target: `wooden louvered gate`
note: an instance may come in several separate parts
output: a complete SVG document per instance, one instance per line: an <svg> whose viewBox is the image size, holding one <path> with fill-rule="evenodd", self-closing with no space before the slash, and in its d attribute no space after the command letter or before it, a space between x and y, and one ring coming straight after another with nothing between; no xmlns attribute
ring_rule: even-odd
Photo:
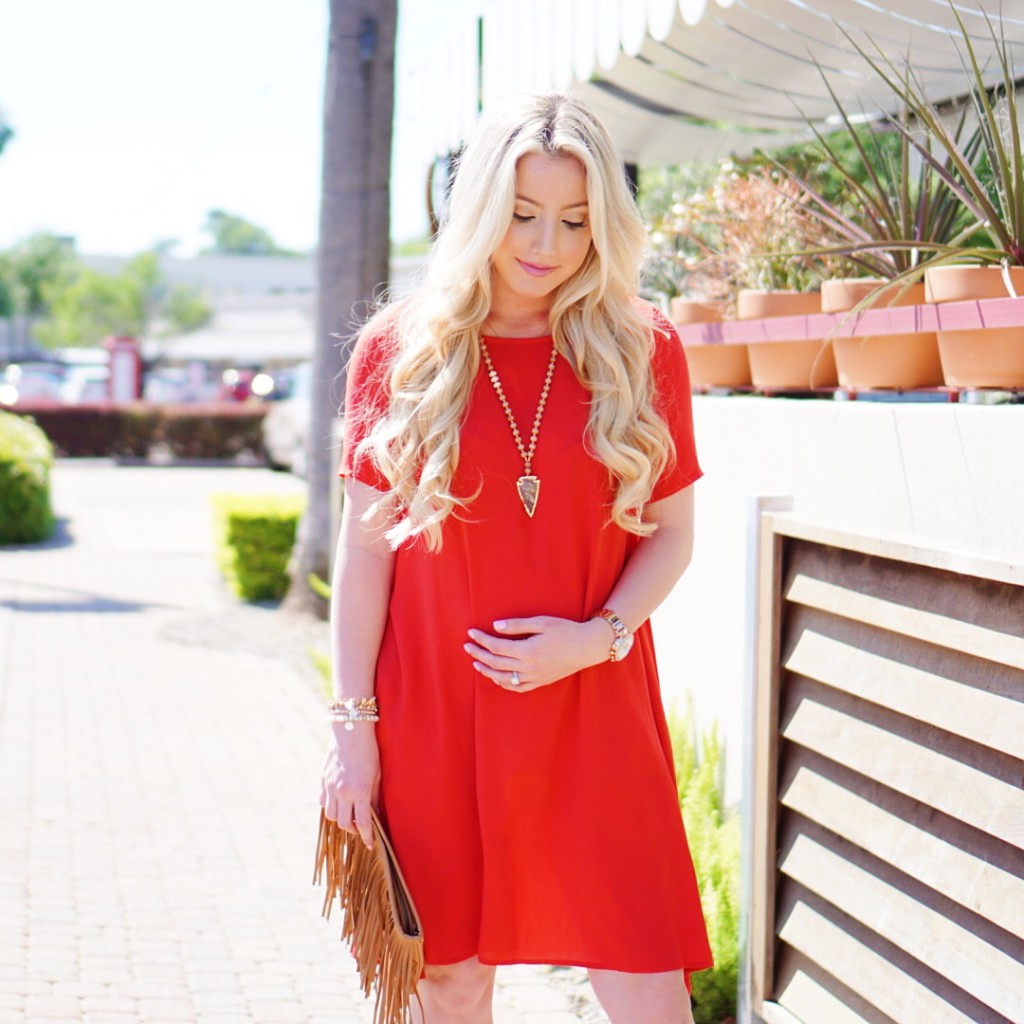
<svg viewBox="0 0 1024 1024"><path fill-rule="evenodd" d="M769 1024L947 1024L1024 1022L1024 564L863 538L799 522L791 516L765 514L761 524L751 798L749 971L751 1010Z"/></svg>

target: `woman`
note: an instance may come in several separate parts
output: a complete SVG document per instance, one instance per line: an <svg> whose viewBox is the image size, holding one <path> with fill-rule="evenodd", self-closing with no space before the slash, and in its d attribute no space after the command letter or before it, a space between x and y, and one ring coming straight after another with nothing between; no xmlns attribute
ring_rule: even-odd
<svg viewBox="0 0 1024 1024"><path fill-rule="evenodd" d="M371 842L369 808L379 806L423 922L427 968L419 989L428 1024L490 1023L494 965L525 962L584 965L612 1024L690 1023L687 975L711 961L677 798L648 620L691 559L695 461L686 360L671 324L635 297L645 235L615 150L602 124L575 98L550 94L482 123L460 164L424 286L409 298L382 310L360 332L348 377L345 507L333 582L332 624L337 705L321 794L327 817ZM374 694L379 702L379 722L355 705Z"/></svg>

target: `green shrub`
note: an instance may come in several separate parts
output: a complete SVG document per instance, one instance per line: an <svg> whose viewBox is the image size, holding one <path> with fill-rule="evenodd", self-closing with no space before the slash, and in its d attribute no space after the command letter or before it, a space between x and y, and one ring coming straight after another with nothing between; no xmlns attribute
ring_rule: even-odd
<svg viewBox="0 0 1024 1024"><path fill-rule="evenodd" d="M50 471L53 459L52 447L42 431L32 421L0 411L0 544L29 543L46 539L52 534L55 523L50 502Z"/></svg>
<svg viewBox="0 0 1024 1024"><path fill-rule="evenodd" d="M218 541L218 563L223 574L237 595L247 601L277 600L283 597L289 583L288 564L305 502L304 495L265 495L219 494L212 497Z"/></svg>
<svg viewBox="0 0 1024 1024"><path fill-rule="evenodd" d="M695 1024L719 1024L736 1014L738 994L740 909L740 822L735 809L726 809L724 799L724 752L715 724L698 739L693 717L692 702L688 702L685 714L671 716L669 724L675 758L678 792L686 827L715 963L714 968L692 975Z"/></svg>

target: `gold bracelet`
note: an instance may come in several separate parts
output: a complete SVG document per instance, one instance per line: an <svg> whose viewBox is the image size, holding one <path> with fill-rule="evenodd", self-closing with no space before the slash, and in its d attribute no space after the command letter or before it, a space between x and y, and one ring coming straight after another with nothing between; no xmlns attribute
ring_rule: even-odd
<svg viewBox="0 0 1024 1024"><path fill-rule="evenodd" d="M377 700L375 696L363 697L334 698L328 703L327 708L329 714L342 713L364 712L374 714L379 714Z"/></svg>
<svg viewBox="0 0 1024 1024"><path fill-rule="evenodd" d="M368 722L375 723L379 721L379 713L376 696L355 698L336 698L331 700L327 707L329 722L343 724L347 731L353 731L355 722Z"/></svg>

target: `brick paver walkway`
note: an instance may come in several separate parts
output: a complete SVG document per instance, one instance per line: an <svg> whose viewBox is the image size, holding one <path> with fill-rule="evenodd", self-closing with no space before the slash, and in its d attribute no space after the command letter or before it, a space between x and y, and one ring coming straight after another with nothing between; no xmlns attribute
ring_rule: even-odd
<svg viewBox="0 0 1024 1024"><path fill-rule="evenodd" d="M214 569L208 498L213 490L294 490L298 482L263 470L118 467L103 463L61 462L54 473L55 506L64 520L58 539L45 545L0 549L0 1024L62 1021L89 1024L287 1024L357 1024L371 1020L334 921L319 919L320 892L310 886L316 818L316 788L323 748L322 703L302 648L325 637L323 624L296 622L268 609L241 607L227 594ZM601 1019L578 972L519 967L499 969L497 1024L560 1024Z"/></svg>

